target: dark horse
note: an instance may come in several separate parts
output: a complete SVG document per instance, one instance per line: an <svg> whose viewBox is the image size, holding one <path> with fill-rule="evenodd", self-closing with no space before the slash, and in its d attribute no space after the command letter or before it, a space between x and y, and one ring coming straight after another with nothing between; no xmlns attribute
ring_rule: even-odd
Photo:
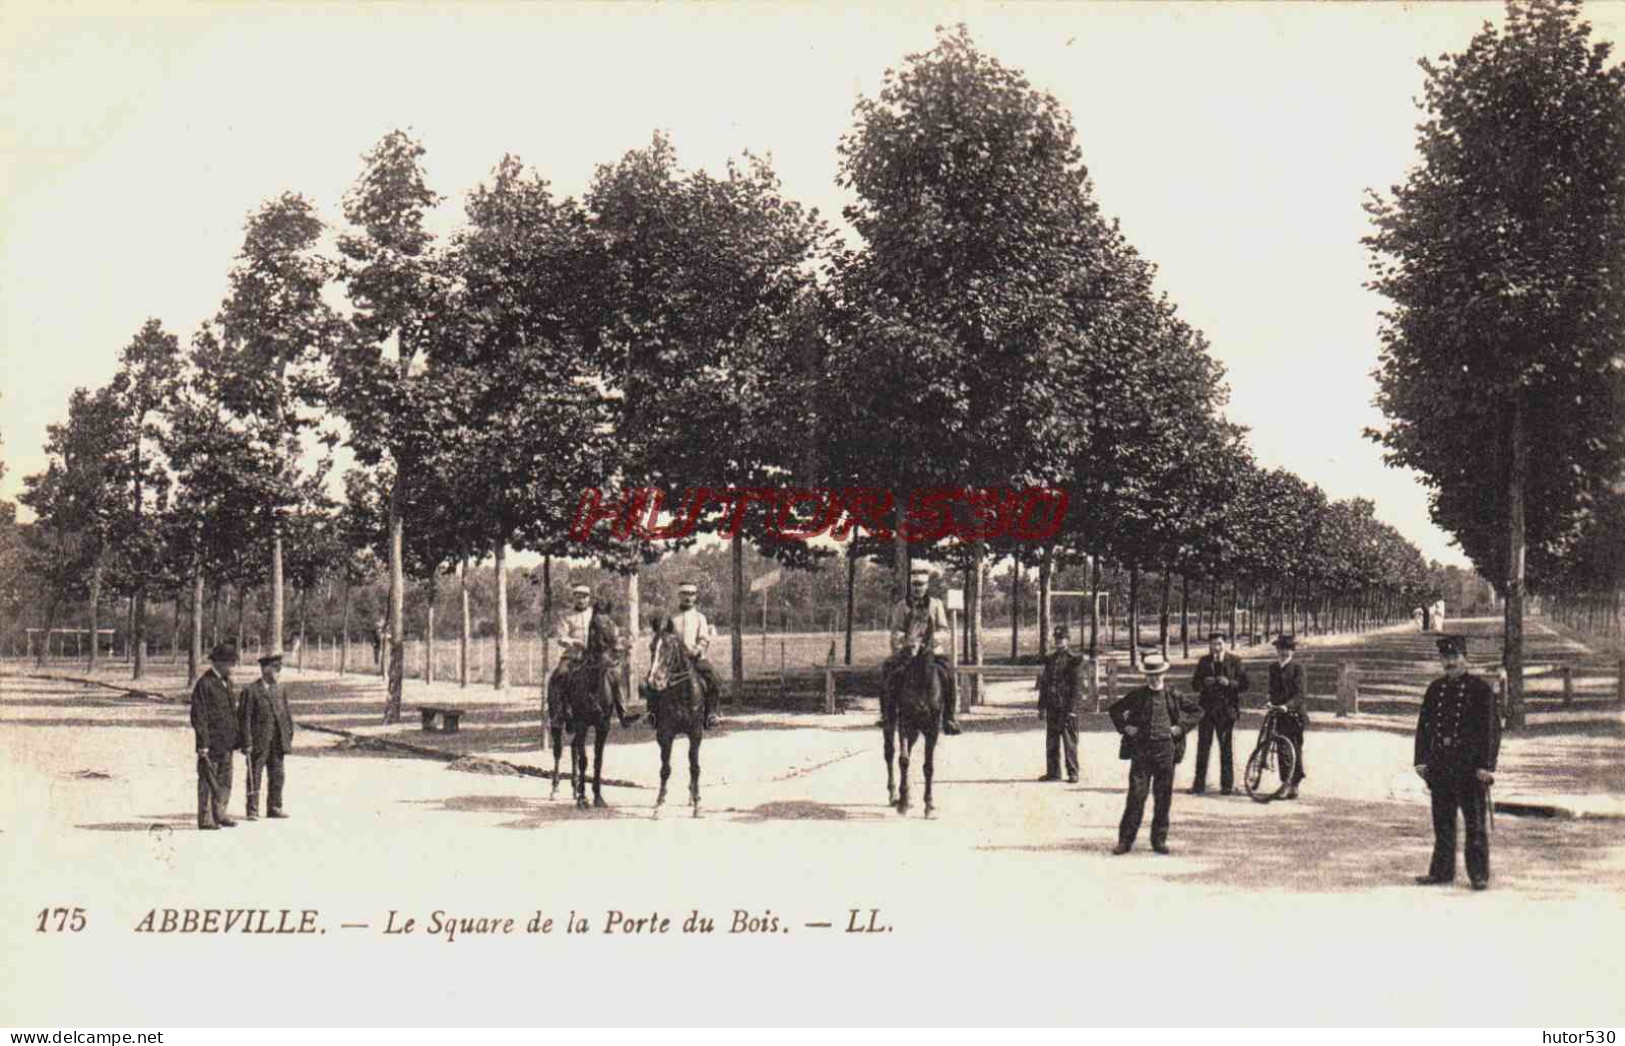
<svg viewBox="0 0 1625 1046"><path fill-rule="evenodd" d="M889 800L901 814L909 810L909 775L910 755L916 739L922 734L926 740L923 773L925 790L924 813L929 817L933 811L934 753L941 723L942 707L940 677L929 643L925 643L917 653L907 658L895 671L902 674L896 696L883 720L884 751L887 764ZM900 789L894 777L893 767L894 754L901 769ZM900 728L902 735L902 750L897 752L896 735Z"/></svg>
<svg viewBox="0 0 1625 1046"><path fill-rule="evenodd" d="M679 637L672 631L661 631L655 635L651 667L646 686L653 697L654 725L661 758L660 787L656 803L656 815L666 799L673 743L679 732L687 736L690 779L690 800L694 816L699 817L700 748L704 731L704 702L701 684Z"/></svg>
<svg viewBox="0 0 1625 1046"><path fill-rule="evenodd" d="M564 728L569 730L572 752L572 785L578 808L586 809L586 731L594 729L593 784L593 806L606 807L601 792L602 760L613 709L612 673L618 645L618 632L607 612L600 610L593 614L585 652L580 662L566 677L566 702ZM559 765L562 752L562 730L555 728L552 732L552 746L555 759L552 795L556 795Z"/></svg>

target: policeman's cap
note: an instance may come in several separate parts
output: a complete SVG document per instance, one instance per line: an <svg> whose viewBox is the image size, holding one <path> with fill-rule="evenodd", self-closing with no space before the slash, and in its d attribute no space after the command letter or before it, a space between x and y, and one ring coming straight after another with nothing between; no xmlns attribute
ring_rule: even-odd
<svg viewBox="0 0 1625 1046"><path fill-rule="evenodd" d="M1437 641L1437 646L1441 657L1451 656L1453 654L1458 654L1464 657L1467 655L1467 641L1465 636L1458 635L1442 636Z"/></svg>
<svg viewBox="0 0 1625 1046"><path fill-rule="evenodd" d="M698 587L694 582L684 582L679 585L677 590L679 595L697 595Z"/></svg>
<svg viewBox="0 0 1625 1046"><path fill-rule="evenodd" d="M260 666L273 665L281 667L283 663L283 655L280 653L271 653L258 658L258 663Z"/></svg>
<svg viewBox="0 0 1625 1046"><path fill-rule="evenodd" d="M576 584L571 587L572 594L581 595L591 595L591 587L585 584Z"/></svg>
<svg viewBox="0 0 1625 1046"><path fill-rule="evenodd" d="M926 578L928 581L931 575L931 571L929 567L921 566L911 568L910 573L911 580L915 578Z"/></svg>

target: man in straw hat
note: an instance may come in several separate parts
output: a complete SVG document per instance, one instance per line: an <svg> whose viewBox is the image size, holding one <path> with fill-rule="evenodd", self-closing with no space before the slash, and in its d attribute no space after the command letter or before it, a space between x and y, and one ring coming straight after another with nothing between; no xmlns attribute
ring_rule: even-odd
<svg viewBox="0 0 1625 1046"><path fill-rule="evenodd" d="M1445 675L1431 683L1425 693L1415 735L1414 752L1415 771L1429 785L1435 845L1428 873L1415 879L1421 885L1452 883L1456 869L1456 813L1459 808L1466 832L1465 861L1473 890L1486 890L1490 876L1490 843L1487 824L1490 803L1489 788L1493 783L1501 737L1501 726L1494 690L1484 679L1467 671L1467 639L1459 635L1441 637L1437 643Z"/></svg>
<svg viewBox="0 0 1625 1046"><path fill-rule="evenodd" d="M1121 759L1130 760L1128 791L1114 854L1126 854L1135 843L1148 793L1154 800L1151 834L1153 849L1160 854L1170 853L1167 843L1175 766L1183 759L1186 732L1202 719L1202 708L1163 684L1170 664L1157 652L1145 654L1141 662L1146 684L1129 692L1110 706L1109 713L1122 738L1119 754Z"/></svg>
<svg viewBox="0 0 1625 1046"><path fill-rule="evenodd" d="M678 585L679 610L667 616L660 628L678 636L703 689L705 727L713 730L717 725L716 710L720 693L720 681L715 669L705 656L715 636L715 631L704 613L697 608L699 587L697 581L689 580Z"/></svg>
<svg viewBox="0 0 1625 1046"><path fill-rule="evenodd" d="M567 703L566 684L568 674L581 664L586 652L595 611L592 588L579 582L571 587L572 609L558 620L551 637L561 645L561 657L548 682L548 698L550 728L558 732L564 728ZM615 710L623 727L630 726L642 718L641 714L627 715L623 705L618 674L612 670L609 674ZM608 614L608 604L604 603L604 613Z"/></svg>
<svg viewBox="0 0 1625 1046"><path fill-rule="evenodd" d="M1305 776L1304 733L1308 718L1306 702L1307 680L1304 665L1294 660L1296 642L1293 636L1282 633L1273 642L1277 655L1277 662L1269 666L1269 706L1284 713L1278 717L1276 730L1294 744L1297 755L1293 777L1281 798L1288 800L1297 799L1299 786Z"/></svg>
<svg viewBox="0 0 1625 1046"><path fill-rule="evenodd" d="M232 752L239 747L239 725L236 707L230 685L230 667L238 661L235 649L225 644L217 644L209 654L210 668L202 673L194 685L191 697L190 718L195 734L198 810L198 826L200 830L213 830L237 825L227 814L232 781Z"/></svg>
<svg viewBox="0 0 1625 1046"><path fill-rule="evenodd" d="M909 588L906 598L895 605L890 619L892 655L883 665L884 690L882 722L890 715L902 683L904 664L920 650L928 649L942 678L942 729L944 734L955 735L961 733L957 721L957 681L944 653L943 643L952 640L946 612L941 600L929 594L930 569L923 564L910 569Z"/></svg>
<svg viewBox="0 0 1625 1046"><path fill-rule="evenodd" d="M294 725L286 695L277 682L283 663L283 655L272 653L258 659L261 677L242 691L240 706L240 745L247 757L246 820L258 820L262 780L268 775L267 817L279 819L289 816L283 811L283 792L285 780L285 755L291 750Z"/></svg>

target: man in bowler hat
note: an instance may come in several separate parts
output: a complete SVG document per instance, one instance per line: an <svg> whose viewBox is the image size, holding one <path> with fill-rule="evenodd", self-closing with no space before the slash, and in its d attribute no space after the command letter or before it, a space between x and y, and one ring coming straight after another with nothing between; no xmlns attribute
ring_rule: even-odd
<svg viewBox="0 0 1625 1046"><path fill-rule="evenodd" d="M268 654L258 659L262 677L243 690L241 697L240 724L241 746L247 757L246 819L258 820L262 780L268 777L267 817L287 818L282 806L285 775L284 757L291 749L294 726L287 698L277 682L284 658L279 654Z"/></svg>
<svg viewBox="0 0 1625 1046"><path fill-rule="evenodd" d="M1130 763L1127 798L1114 854L1125 854L1132 848L1140 826L1148 793L1153 797L1154 807L1151 834L1153 849L1159 854L1169 854L1168 839L1173 779L1176 764L1183 759L1186 732L1203 716L1200 706L1163 685L1170 664L1158 653L1147 653L1141 663L1147 682L1113 703L1108 712L1122 737L1119 755Z"/></svg>
<svg viewBox="0 0 1625 1046"><path fill-rule="evenodd" d="M227 813L232 783L232 754L239 746L239 725L236 706L230 685L230 669L237 659L235 650L224 644L217 644L210 653L210 668L204 671L195 684L191 696L190 719L195 733L198 785L198 826L200 830L214 830L220 827L233 827L237 824Z"/></svg>
<svg viewBox="0 0 1625 1046"><path fill-rule="evenodd" d="M1069 649L1069 627L1062 625L1053 630L1055 651L1045 665L1037 685L1040 692L1039 715L1046 720L1046 772L1039 781L1059 781L1063 755L1068 783L1076 783L1079 778L1077 747L1078 719L1082 706L1086 681L1081 666L1082 658Z"/></svg>
<svg viewBox="0 0 1625 1046"><path fill-rule="evenodd" d="M1233 727L1240 717L1241 695L1248 691L1250 683L1241 658L1226 651L1227 635L1221 631L1209 635L1210 653L1199 660L1190 685L1204 713L1198 731L1194 780L1190 790L1193 795L1205 793L1210 750L1216 737L1219 749L1221 792L1226 795L1233 793L1234 779Z"/></svg>
<svg viewBox="0 0 1625 1046"><path fill-rule="evenodd" d="M1501 724L1494 691L1485 680L1467 670L1467 638L1455 634L1437 640L1445 675L1433 681L1425 692L1414 741L1414 769L1429 786L1435 844L1428 874L1416 878L1419 885L1452 883L1456 869L1456 815L1459 808L1465 828L1465 861L1473 890L1486 890L1490 876L1490 842L1487 827L1489 797L1501 739Z"/></svg>

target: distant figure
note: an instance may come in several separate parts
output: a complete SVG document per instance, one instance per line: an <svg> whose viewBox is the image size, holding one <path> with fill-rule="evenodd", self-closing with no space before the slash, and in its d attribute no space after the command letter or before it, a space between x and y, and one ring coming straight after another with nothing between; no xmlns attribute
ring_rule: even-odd
<svg viewBox="0 0 1625 1046"><path fill-rule="evenodd" d="M371 634L375 668L381 668L382 664L381 660L382 640L385 624L384 619L378 618L373 627Z"/></svg>
<svg viewBox="0 0 1625 1046"><path fill-rule="evenodd" d="M1426 617L1423 607L1416 607L1413 611L1413 617L1416 627L1419 632L1426 632L1425 616Z"/></svg>
<svg viewBox="0 0 1625 1046"><path fill-rule="evenodd" d="M1446 629L1445 616L1445 602L1441 599L1433 604L1432 611L1432 626L1434 631L1440 634L1444 633Z"/></svg>

